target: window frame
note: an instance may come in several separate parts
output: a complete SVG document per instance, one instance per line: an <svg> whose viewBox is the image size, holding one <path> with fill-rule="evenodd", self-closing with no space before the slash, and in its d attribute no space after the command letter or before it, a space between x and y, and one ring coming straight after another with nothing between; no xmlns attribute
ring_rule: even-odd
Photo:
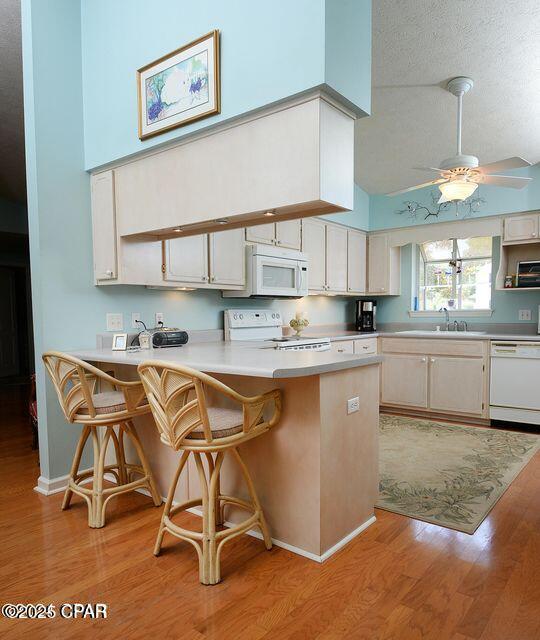
<svg viewBox="0 0 540 640"><path fill-rule="evenodd" d="M423 245L427 243L421 243L417 244L416 275L416 285L414 289L418 302L419 309L409 311L410 316L416 315L420 316L437 315L441 312L436 309L426 309L426 290L436 288L426 285L426 265L444 263L452 261L459 261L462 266L468 262L487 260L491 261L490 288L490 298L489 307L481 309L461 309L463 285L461 273L457 274L457 265L452 267L451 281L452 297L456 302L456 306L448 309L450 314L458 315L483 316L492 314L493 262L493 249L490 255L481 255L468 258L458 258L458 241L469 239L456 237L445 239L452 242L452 249L450 261L443 259L431 260L427 259ZM442 288L449 285L441 285ZM421 277L423 271L423 281Z"/></svg>

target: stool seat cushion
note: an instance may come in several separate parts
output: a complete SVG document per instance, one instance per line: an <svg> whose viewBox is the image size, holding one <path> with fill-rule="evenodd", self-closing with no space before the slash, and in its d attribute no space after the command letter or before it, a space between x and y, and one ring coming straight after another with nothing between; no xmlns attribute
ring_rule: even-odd
<svg viewBox="0 0 540 640"><path fill-rule="evenodd" d="M243 414L242 410L216 407L207 407L209 421L212 433L212 437L216 439L231 436L241 432L243 428ZM191 433L186 436L186 439L205 439L202 425L195 428Z"/></svg>
<svg viewBox="0 0 540 640"><path fill-rule="evenodd" d="M121 412L126 410L125 398L123 393L119 391L109 391L92 395L92 401L97 415L101 415L113 413ZM79 410L79 413L88 415L88 407L83 404ZM146 397L142 400L141 404L148 404Z"/></svg>

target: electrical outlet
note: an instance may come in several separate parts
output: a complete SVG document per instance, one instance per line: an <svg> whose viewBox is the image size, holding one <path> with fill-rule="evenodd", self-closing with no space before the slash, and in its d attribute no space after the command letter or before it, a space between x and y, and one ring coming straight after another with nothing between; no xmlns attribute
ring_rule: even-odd
<svg viewBox="0 0 540 640"><path fill-rule="evenodd" d="M107 331L123 331L123 314L119 313L106 313L106 323Z"/></svg>
<svg viewBox="0 0 540 640"><path fill-rule="evenodd" d="M138 312L132 312L131 317L131 327L137 329L141 328L137 321L140 321L142 315Z"/></svg>
<svg viewBox="0 0 540 640"><path fill-rule="evenodd" d="M532 317L530 309L525 309L523 310L519 310L518 317L519 321L530 321Z"/></svg>
<svg viewBox="0 0 540 640"><path fill-rule="evenodd" d="M358 396L347 400L347 413L350 414L354 413L359 411L359 398Z"/></svg>
<svg viewBox="0 0 540 640"><path fill-rule="evenodd" d="M164 323L164 314L161 312L156 312L155 315L155 325L156 327L160 324L158 323Z"/></svg>

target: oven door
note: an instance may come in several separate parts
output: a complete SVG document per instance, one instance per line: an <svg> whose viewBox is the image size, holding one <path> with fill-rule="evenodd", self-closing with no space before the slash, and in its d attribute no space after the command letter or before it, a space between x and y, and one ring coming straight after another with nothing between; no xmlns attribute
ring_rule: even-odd
<svg viewBox="0 0 540 640"><path fill-rule="evenodd" d="M299 297L307 295L307 263L302 261L258 255L253 257L253 272L254 279L251 294L259 296L290 297Z"/></svg>

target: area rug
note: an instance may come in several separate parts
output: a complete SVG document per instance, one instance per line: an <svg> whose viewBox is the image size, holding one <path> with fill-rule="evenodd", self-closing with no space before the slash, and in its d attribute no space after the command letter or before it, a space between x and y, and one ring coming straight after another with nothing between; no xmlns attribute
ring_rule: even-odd
<svg viewBox="0 0 540 640"><path fill-rule="evenodd" d="M514 479L536 452L540 439L538 435L480 427L473 427L388 415L380 415L380 495L376 507L471 534L475 531Z"/></svg>

